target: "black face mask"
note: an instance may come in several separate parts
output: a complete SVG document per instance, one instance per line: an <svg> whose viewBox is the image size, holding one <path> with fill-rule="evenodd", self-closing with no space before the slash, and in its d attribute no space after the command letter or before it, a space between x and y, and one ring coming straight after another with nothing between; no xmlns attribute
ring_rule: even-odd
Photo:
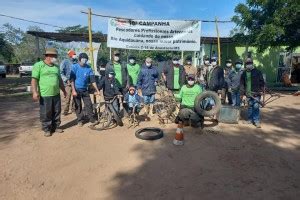
<svg viewBox="0 0 300 200"><path fill-rule="evenodd" d="M77 58L72 58L72 62L75 63L79 62L78 61Z"/></svg>

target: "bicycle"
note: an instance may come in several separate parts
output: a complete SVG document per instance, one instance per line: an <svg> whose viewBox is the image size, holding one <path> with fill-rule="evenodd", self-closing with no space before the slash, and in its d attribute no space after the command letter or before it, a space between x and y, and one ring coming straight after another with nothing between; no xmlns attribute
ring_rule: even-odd
<svg viewBox="0 0 300 200"><path fill-rule="evenodd" d="M118 98L120 104L121 100L121 95L116 95L118 96L113 97L113 99L104 101L104 109L105 110L101 111L101 102L97 102L95 105L95 107L97 114L98 122L96 126L90 127L95 130L104 130L108 129L113 128L117 125L119 126L123 126L123 124L122 120L120 116L113 106L114 101ZM121 110L122 108L122 103L120 106Z"/></svg>
<svg viewBox="0 0 300 200"><path fill-rule="evenodd" d="M132 113L128 116L128 123L129 121L128 125L128 129L129 128L133 127L134 128L138 126L139 126L139 122L140 122L137 118L138 114L136 112L136 107L140 104L135 104L132 109Z"/></svg>

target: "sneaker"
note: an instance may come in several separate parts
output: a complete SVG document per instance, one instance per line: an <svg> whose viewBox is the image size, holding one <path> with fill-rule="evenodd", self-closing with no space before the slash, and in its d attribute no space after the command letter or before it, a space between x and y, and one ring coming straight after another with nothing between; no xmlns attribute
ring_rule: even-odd
<svg viewBox="0 0 300 200"><path fill-rule="evenodd" d="M64 132L63 129L59 128L56 128L54 131L54 132L59 133L63 133Z"/></svg>
<svg viewBox="0 0 300 200"><path fill-rule="evenodd" d="M255 122L257 123L254 123L254 126L257 128L261 128L261 126L259 122Z"/></svg>
<svg viewBox="0 0 300 200"><path fill-rule="evenodd" d="M51 136L51 132L49 131L45 131L44 134L45 137L50 137Z"/></svg>
<svg viewBox="0 0 300 200"><path fill-rule="evenodd" d="M76 124L80 127L83 127L83 122L78 122L78 124Z"/></svg>

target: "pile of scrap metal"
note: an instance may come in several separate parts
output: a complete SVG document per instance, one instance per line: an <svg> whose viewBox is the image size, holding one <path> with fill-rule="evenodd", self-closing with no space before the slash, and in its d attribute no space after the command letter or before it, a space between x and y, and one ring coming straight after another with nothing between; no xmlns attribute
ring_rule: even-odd
<svg viewBox="0 0 300 200"><path fill-rule="evenodd" d="M157 99L155 107L156 107L156 111L158 115L158 119L160 124L162 125L174 122L176 117L178 113L179 108L179 104L176 100L172 92L167 89L164 82L162 81L161 80L158 84Z"/></svg>

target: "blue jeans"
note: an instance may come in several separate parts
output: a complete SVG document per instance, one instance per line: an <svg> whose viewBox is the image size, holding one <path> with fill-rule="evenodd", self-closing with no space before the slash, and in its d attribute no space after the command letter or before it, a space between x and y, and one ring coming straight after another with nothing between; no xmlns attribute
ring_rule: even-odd
<svg viewBox="0 0 300 200"><path fill-rule="evenodd" d="M258 97L250 98L247 99L248 103L248 120L254 123L259 123L260 121L260 106L259 102L261 98L261 96L256 96Z"/></svg>
<svg viewBox="0 0 300 200"><path fill-rule="evenodd" d="M241 104L240 93L239 91L234 91L231 93L232 99L232 105L234 106L238 106L239 108Z"/></svg>
<svg viewBox="0 0 300 200"><path fill-rule="evenodd" d="M143 96L144 100L144 103L145 105L154 104L155 100L155 94L151 94L153 95L145 95Z"/></svg>

